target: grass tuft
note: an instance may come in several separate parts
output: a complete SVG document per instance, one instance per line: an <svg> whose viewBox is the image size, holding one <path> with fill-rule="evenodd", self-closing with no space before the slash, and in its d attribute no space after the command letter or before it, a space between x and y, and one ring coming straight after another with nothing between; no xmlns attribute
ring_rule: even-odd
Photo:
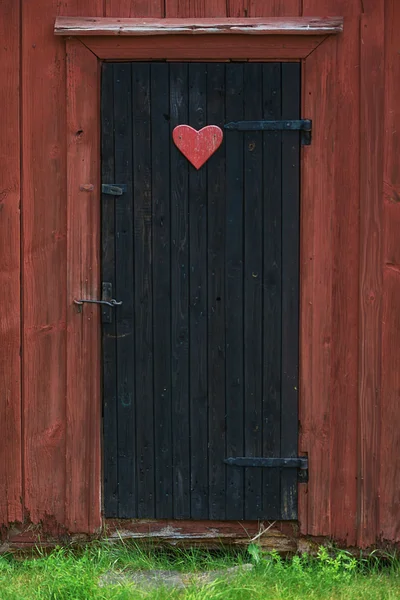
<svg viewBox="0 0 400 600"><path fill-rule="evenodd" d="M317 556L299 555L286 559L273 552L265 553L257 544L250 544L247 550L207 552L199 549L157 548L122 540L117 543L96 542L80 549L58 548L47 554L38 549L35 557L21 559L10 554L0 556L0 600L76 600L103 599L129 600L133 599L154 600L316 600L381 600L400 598L400 564L397 555L370 555L357 558L344 550L334 551L321 547ZM144 573L175 571L187 587L183 589L169 586L136 585L128 575L139 572ZM116 583L99 587L99 578L104 574L122 574ZM208 578L203 574L214 571L213 579ZM253 569L240 567L252 563Z"/></svg>

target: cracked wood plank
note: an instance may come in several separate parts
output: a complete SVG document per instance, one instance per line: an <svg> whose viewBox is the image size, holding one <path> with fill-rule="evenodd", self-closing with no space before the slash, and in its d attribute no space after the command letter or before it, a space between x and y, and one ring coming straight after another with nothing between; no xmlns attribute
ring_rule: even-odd
<svg viewBox="0 0 400 600"><path fill-rule="evenodd" d="M168 19L106 18L58 17L55 22L54 31L55 35L80 36L102 35L119 36L153 36L173 34L177 35L220 34L275 35L315 35L339 33L343 31L343 19L339 17L330 18L324 17L270 18L259 18L237 19L230 18L222 19Z"/></svg>

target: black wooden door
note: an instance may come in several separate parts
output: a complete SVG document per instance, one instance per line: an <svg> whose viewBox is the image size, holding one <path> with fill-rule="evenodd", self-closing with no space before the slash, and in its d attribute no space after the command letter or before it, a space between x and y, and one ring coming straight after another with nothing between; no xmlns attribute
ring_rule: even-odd
<svg viewBox="0 0 400 600"><path fill-rule="evenodd" d="M102 76L102 183L126 186L124 194L102 196L102 280L112 284L112 295L123 305L103 310L104 410L104 497L106 517L132 518L255 519L295 519L297 515L297 469L229 466L224 459L235 457L297 457L298 426L297 387L298 353L299 133L295 131L239 131L223 129L230 121L300 119L300 64L288 63L122 63L104 65ZM204 166L197 171L172 143L173 127L187 123L196 129L215 124L224 130L224 142Z"/></svg>

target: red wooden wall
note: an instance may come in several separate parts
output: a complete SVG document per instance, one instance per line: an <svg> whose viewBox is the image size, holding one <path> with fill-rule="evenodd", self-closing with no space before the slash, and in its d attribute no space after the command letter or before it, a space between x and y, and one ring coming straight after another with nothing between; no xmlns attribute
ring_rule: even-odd
<svg viewBox="0 0 400 600"><path fill-rule="evenodd" d="M345 15L344 32L335 52L331 39L307 60L317 61L321 78L306 77L304 108L313 107L314 115L331 114L329 129L314 138L320 153L320 165L329 180L329 196L320 199L329 215L327 231L314 232L316 251L324 253L326 268L312 275L323 288L323 306L312 308L321 328L300 333L309 337L312 360L304 356L301 407L301 446L313 459L313 476L301 501L301 526L303 534L332 536L349 544L367 546L379 539L400 542L400 459L400 269L400 43L400 5L397 0L62 0L2 0L0 7L0 112L2 119L0 135L0 411L3 442L0 446L0 522L5 524L26 518L35 523L48 520L69 526L74 521L77 502L86 502L87 517L79 524L90 531L100 524L90 513L90 499L73 497L65 443L70 434L66 400L73 357L67 329L67 255L66 150L67 146L65 41L52 35L56 15L136 17L314 16ZM313 222L303 213L303 232L313 232ZM306 277L312 267L303 256L302 271ZM307 389L307 376L313 377L312 390ZM306 372L312 363L314 373Z"/></svg>

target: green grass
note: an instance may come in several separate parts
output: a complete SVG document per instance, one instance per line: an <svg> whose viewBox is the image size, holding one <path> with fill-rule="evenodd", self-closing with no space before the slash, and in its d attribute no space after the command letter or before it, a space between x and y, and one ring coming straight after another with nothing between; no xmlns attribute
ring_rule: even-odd
<svg viewBox="0 0 400 600"><path fill-rule="evenodd" d="M341 551L334 552L321 548L316 558L304 555L285 560L273 553L265 554L255 545L250 545L249 549L235 553L222 550L214 553L199 550L157 549L119 542L114 544L96 543L79 550L57 549L46 556L39 551L35 557L21 558L10 555L0 557L0 600L78 600L99 599L209 600L213 599L234 600L321 600L367 600L400 598L400 564L396 557L356 559L348 553ZM132 584L121 584L104 587L98 587L99 576L106 571L125 572L151 569L174 570L198 575L203 572L219 570L250 562L254 565L252 570L239 570L233 577L227 578L222 575L215 580L207 583L197 581L184 590L172 588L139 588Z"/></svg>

